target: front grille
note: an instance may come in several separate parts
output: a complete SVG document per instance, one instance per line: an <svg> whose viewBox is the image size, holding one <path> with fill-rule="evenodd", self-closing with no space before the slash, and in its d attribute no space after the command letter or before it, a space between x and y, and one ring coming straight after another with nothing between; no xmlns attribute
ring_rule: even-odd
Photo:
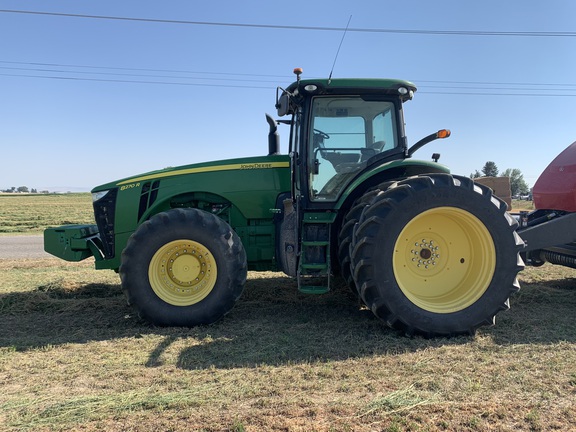
<svg viewBox="0 0 576 432"><path fill-rule="evenodd" d="M93 203L95 218L98 228L100 234L100 238L102 242L102 248L106 259L114 258L115 254L115 235L114 230L115 212L117 193L118 189L111 189L103 198Z"/></svg>

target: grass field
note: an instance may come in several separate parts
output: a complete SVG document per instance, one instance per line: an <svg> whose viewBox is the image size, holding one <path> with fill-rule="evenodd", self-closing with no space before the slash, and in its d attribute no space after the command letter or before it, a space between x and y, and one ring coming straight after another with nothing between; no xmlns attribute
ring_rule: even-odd
<svg viewBox="0 0 576 432"><path fill-rule="evenodd" d="M573 323L576 306L576 271L549 265L521 272L522 290L511 299L511 310L498 315L496 327L482 329L476 336L447 339L405 338L390 330L360 306L345 286L321 296L299 295L292 280L278 273L250 273L244 294L231 313L215 325L192 328L157 328L140 321L125 303L115 272L93 270L93 262L68 263L55 259L36 260L0 260L0 430L167 431L561 431L576 430L576 329Z"/></svg>
<svg viewBox="0 0 576 432"><path fill-rule="evenodd" d="M43 194L39 195L29 194L0 194L0 235L33 234L41 234L46 227L77 223L81 224L94 223L91 195L87 193L73 193L69 194Z"/></svg>
<svg viewBox="0 0 576 432"><path fill-rule="evenodd" d="M527 430L570 430L576 423L576 330L573 323L576 300L574 272L554 266L526 270L522 275L523 289L512 300L512 310L499 315L497 327L482 330L474 337L429 340L403 337L384 327L369 311L360 309L345 287L323 296L298 295L292 280L276 273L251 273L243 297L229 316L217 324L190 329L152 327L140 321L126 305L114 272L93 270L90 262L71 264L49 259L29 261L0 261L2 291L0 303L0 428L7 430L174 430L237 431L248 430L354 431Z"/></svg>

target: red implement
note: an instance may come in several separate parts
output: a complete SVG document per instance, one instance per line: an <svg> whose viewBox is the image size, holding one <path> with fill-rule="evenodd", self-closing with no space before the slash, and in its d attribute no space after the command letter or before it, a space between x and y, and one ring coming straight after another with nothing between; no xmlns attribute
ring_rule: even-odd
<svg viewBox="0 0 576 432"><path fill-rule="evenodd" d="M576 142L574 142L554 159L538 178L533 188L533 195L534 205L536 209L540 209L561 210L569 212L576 212Z"/></svg>

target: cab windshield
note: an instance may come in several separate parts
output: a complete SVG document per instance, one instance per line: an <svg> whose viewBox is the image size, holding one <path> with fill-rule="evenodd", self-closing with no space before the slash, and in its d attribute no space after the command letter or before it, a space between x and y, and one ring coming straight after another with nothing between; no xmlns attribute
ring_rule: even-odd
<svg viewBox="0 0 576 432"><path fill-rule="evenodd" d="M399 145L396 128L395 107L393 102L384 101L365 100L359 97L315 97L313 101L309 142L312 147L308 157L311 191L311 199L317 201L327 201L336 200L341 191L357 173L363 169L370 158L380 153L396 149Z"/></svg>

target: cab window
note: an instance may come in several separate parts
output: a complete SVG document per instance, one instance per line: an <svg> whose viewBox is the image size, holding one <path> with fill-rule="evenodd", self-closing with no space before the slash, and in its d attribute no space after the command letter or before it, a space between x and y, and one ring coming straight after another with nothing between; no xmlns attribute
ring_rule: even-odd
<svg viewBox="0 0 576 432"><path fill-rule="evenodd" d="M359 171L366 167L368 159L380 153L396 149L398 145L394 103L387 101L368 101L358 97L317 97L313 99L309 142L311 147L308 153L308 159L310 178L310 196L312 200L321 201L336 200L343 189Z"/></svg>

